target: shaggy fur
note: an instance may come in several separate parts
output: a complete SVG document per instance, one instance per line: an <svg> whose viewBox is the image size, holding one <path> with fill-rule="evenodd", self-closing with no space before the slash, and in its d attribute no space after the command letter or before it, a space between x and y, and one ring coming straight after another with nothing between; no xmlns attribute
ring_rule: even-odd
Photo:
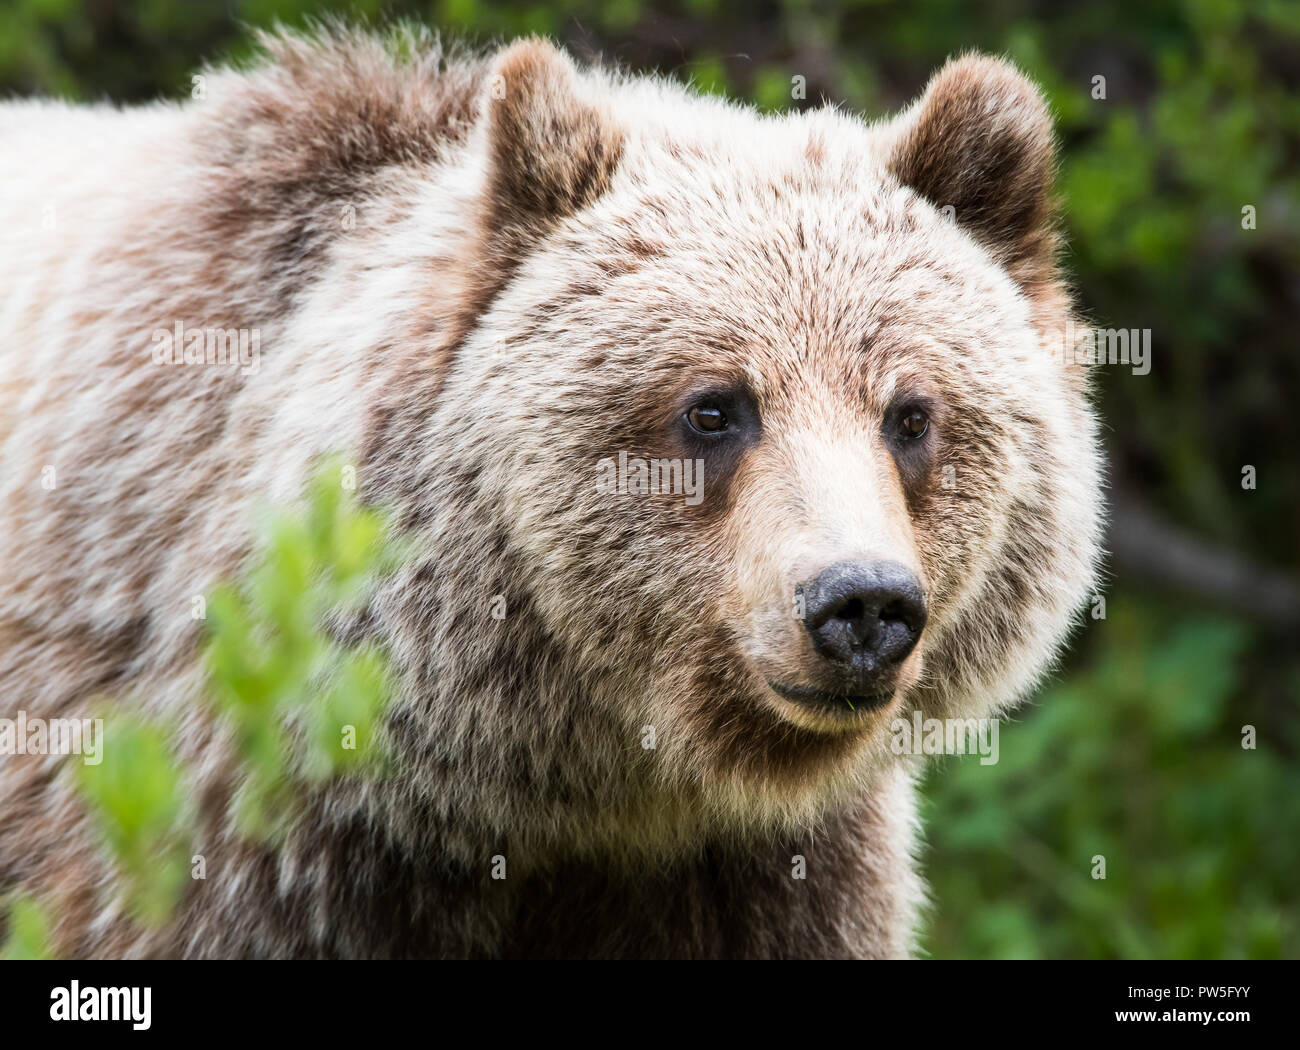
<svg viewBox="0 0 1300 1050"><path fill-rule="evenodd" d="M1071 309L1054 265L1051 123L1036 90L1006 62L972 56L949 63L909 111L872 127L835 109L767 117L660 80L580 70L543 41L520 42L491 57L449 57L422 37L393 50L365 34L270 38L260 65L210 74L205 99L125 111L24 102L0 107L4 367L0 371L0 715L89 714L107 694L176 720L202 812L208 879L193 883L172 926L153 934L132 926L109 893L106 865L52 759L0 758L0 889L30 886L58 906L60 949L76 956L898 956L910 953L921 890L913 861L912 761L889 754L890 718L994 715L1014 705L1049 664L1094 576L1099 534L1098 440L1083 368L1043 345ZM191 599L242 564L256 506L297 499L315 457L339 449L355 458L366 498L398 507L420 556L377 595L363 627L388 644L402 672L388 729L405 762L400 779L323 789L282 851L255 848L230 833L226 804L232 785L226 738L204 716ZM930 620L887 708L831 719L785 701L765 684L809 667L811 643L790 608L798 583L840 558L887 556L912 567L926 588ZM694 395L720 386L745 392L762 436L706 459L703 501L598 494L596 463L608 455L695 456L676 423ZM261 370L153 364L150 332L186 326L261 330ZM885 440L891 414L908 399L927 406L932 428L921 451L902 454ZM493 856L507 858L508 878L490 878Z"/></svg>

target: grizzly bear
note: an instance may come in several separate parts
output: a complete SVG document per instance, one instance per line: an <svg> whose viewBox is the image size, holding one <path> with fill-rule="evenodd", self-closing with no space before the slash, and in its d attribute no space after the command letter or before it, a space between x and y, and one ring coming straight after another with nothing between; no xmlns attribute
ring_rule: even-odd
<svg viewBox="0 0 1300 1050"><path fill-rule="evenodd" d="M971 55L950 61L906 111L874 125L831 107L771 116L662 79L580 66L544 40L522 40L491 54L453 53L410 31L397 46L365 32L270 36L259 63L196 77L194 99L127 109L22 101L2 106L4 367L0 374L0 716L74 716L108 695L172 720L202 814L207 879L193 882L165 928L139 928L123 912L93 827L51 759L0 757L0 891L27 888L56 903L58 950L73 957L895 957L913 954L920 904L913 781L922 759L890 746L897 719L994 717L1017 703L1048 667L1096 578L1101 518L1099 444L1086 364L1052 348L1074 310L1058 267L1052 124L1038 90L1005 60ZM253 844L231 831L229 750L207 707L194 600L248 561L257 507L299 501L313 464L329 453L351 457L364 501L395 509L412 555L376 592L357 631L382 643L400 671L385 723L401 776L327 782L279 848ZM158 354L157 332L221 332L216 354Z"/></svg>

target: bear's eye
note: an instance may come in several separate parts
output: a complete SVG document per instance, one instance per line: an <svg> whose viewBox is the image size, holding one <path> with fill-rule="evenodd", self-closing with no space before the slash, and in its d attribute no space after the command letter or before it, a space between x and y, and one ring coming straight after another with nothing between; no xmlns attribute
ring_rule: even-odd
<svg viewBox="0 0 1300 1050"><path fill-rule="evenodd" d="M922 409L914 408L904 413L900 419L898 430L899 437L906 440L916 440L923 436L929 428L929 417Z"/></svg>
<svg viewBox="0 0 1300 1050"><path fill-rule="evenodd" d="M728 425L727 417L719 407L711 403L702 403L691 408L686 414L687 421L693 429L702 434L717 434L727 429Z"/></svg>

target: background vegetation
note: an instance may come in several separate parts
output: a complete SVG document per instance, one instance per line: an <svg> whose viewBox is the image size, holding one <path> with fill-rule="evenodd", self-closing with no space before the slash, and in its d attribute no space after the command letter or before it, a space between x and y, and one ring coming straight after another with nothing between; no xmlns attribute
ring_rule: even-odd
<svg viewBox="0 0 1300 1050"><path fill-rule="evenodd" d="M911 99L946 56L972 47L1009 54L1043 84L1058 116L1063 148L1062 192L1080 301L1105 326L1152 330L1152 372L1103 368L1100 394L1115 497L1106 618L1088 620L1066 665L1016 724L1004 728L998 766L953 758L935 768L926 786L927 866L936 906L924 944L935 957L1300 957L1300 645L1300 488L1295 475L1300 436L1300 360L1294 327L1300 304L1300 7L1284 0L1206 0L1166 5L1008 0L981 10L947 0L905 3L781 1L728 6L714 0L578 0L312 4L291 0L8 0L0 20L0 89L119 101L185 97L199 62L247 50L247 28L333 11L376 18L406 14L473 41L537 31L557 37L578 53L691 79L703 88L780 110L837 102L874 117ZM807 79L807 101L789 97L796 74ZM1107 879L1091 878L1094 855L1106 856ZM1246 725L1257 731L1257 748L1241 747ZM1256 488L1241 485L1246 465L1256 468ZM1095 76L1105 76L1106 98L1093 98ZM1246 205L1255 208L1255 229L1242 228Z"/></svg>

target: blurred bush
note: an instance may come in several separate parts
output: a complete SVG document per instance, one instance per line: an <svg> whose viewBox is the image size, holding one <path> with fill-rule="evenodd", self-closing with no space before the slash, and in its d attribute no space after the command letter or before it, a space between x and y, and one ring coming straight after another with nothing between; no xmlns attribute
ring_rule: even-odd
<svg viewBox="0 0 1300 1050"><path fill-rule="evenodd" d="M1082 307L1103 326L1152 330L1151 374L1103 368L1099 392L1115 486L1229 558L1254 563L1259 579L1294 578L1300 567L1300 496L1294 455L1300 446L1300 357L1292 327L1300 307L1300 6L1288 0L1189 0L1181 5L1083 4L1014 0L976 10L952 0L896 5L781 0L729 6L714 0L596 0L308 3L301 0L85 0L10 0L0 41L0 83L12 91L125 101L185 97L199 61L247 51L248 29L333 11L354 17L409 16L476 42L536 31L555 36L581 55L668 73L769 109L809 108L829 99L876 117L910 100L945 57L973 47L1008 54L1042 84L1060 120L1064 217ZM1296 803L1300 676L1296 625L1253 608L1249 591L1227 602L1204 587L1196 564L1178 563L1179 579L1134 557L1114 564L1107 619L1087 622L1063 671L1004 736L999 766L950 759L928 778L928 866L937 905L928 948L943 956L1296 956L1300 829ZM1107 857L1107 880L1089 877L1095 854ZM806 78L807 100L791 99L791 76ZM1115 541L1141 523L1117 513ZM1259 732L1256 750L1240 746L1246 723ZM1256 489L1240 484L1246 464L1258 471ZM1242 228L1245 207L1255 209L1254 229ZM1093 97L1098 76L1105 78L1105 98Z"/></svg>
<svg viewBox="0 0 1300 1050"><path fill-rule="evenodd" d="M1300 956L1296 917L1296 831L1300 826L1300 770L1276 744L1251 740L1233 703L1250 634L1239 621L1213 616L1152 615L1143 603L1113 604L1103 632L1122 634L1125 644L1105 644L1087 666L1042 693L1020 722L1002 726L999 763L986 767L971 758L946 758L930 772L926 819L931 845L927 863L937 900L929 945L935 955L975 958L1272 958ZM1105 879L1091 877L1098 856L1105 859Z"/></svg>

